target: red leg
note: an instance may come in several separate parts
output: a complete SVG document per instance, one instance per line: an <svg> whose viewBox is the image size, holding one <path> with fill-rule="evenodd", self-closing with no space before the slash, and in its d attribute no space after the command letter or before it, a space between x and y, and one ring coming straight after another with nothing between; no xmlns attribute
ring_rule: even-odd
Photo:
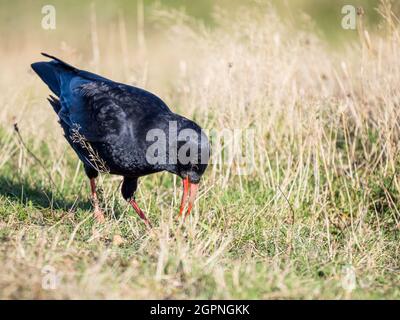
<svg viewBox="0 0 400 320"><path fill-rule="evenodd" d="M92 178L91 180L90 178L91 195L93 200L94 206L94 216L97 221L101 223L103 223L105 220L104 214L100 208L99 203L97 196L96 189L95 178Z"/></svg>

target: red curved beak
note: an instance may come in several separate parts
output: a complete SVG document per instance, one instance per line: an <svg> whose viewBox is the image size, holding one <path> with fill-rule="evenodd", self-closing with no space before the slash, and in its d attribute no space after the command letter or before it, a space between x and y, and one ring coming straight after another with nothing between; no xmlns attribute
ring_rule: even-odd
<svg viewBox="0 0 400 320"><path fill-rule="evenodd" d="M190 182L188 177L187 177L183 179L183 193L180 208L179 217L181 217L188 197L189 195L189 200L188 207L187 211L185 215L185 218L189 215L192 209L194 202L196 198L196 193L197 195L199 185Z"/></svg>

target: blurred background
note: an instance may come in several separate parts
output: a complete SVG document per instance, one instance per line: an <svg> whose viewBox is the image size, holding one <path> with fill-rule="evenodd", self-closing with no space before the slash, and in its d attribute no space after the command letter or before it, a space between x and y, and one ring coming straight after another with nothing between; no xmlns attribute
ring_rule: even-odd
<svg viewBox="0 0 400 320"><path fill-rule="evenodd" d="M216 9L221 8L232 11L238 11L242 7L259 5L265 3L270 3L276 9L282 18L291 20L301 26L301 22L307 17L315 22L315 26L321 34L331 41L336 42L353 37L352 32L344 33L338 22L342 6L349 4L363 7L369 24L376 25L379 21L379 16L376 9L380 0L355 0L351 1L341 0L282 0L260 0L256 1L220 0L203 0L199 1L175 0L158 1L154 0L121 0L111 1L101 0L79 1L75 0L67 1L58 0L48 1L35 0L27 1L18 0L12 2L0 0L0 34L2 38L2 50L12 49L17 44L19 49L32 45L32 38L36 41L38 47L59 45L63 41L72 47L77 47L90 38L91 26L90 16L94 5L97 19L97 26L104 33L100 38L106 42L109 35L113 33L123 18L130 40L137 41L138 9L143 11L146 36L150 36L157 32L158 22L150 17L150 12L153 7L158 5L167 8L181 10L191 17L199 20L211 28L219 23L215 13ZM42 16L41 11L42 7L49 4L55 6L57 11L57 29L51 32L44 33L40 25Z"/></svg>
<svg viewBox="0 0 400 320"><path fill-rule="evenodd" d="M332 50L340 52L350 44L358 41L357 30L344 30L341 26L341 9L349 1L341 0L297 0L293 1L265 0L244 1L232 0L203 0L199 1L177 0L157 1L153 0L79 1L41 1L37 0L25 1L18 0L12 2L1 0L0 5L0 64L1 68L0 85L5 89L13 83L21 83L32 62L41 59L39 52L45 52L67 59L71 62L98 72L103 72L106 76L119 79L133 84L145 86L158 92L169 85L173 85L171 76L181 71L184 54L193 56L199 51L195 44L191 46L176 40L183 33L182 28L192 28L192 38L187 41L197 41L193 32L207 34L221 28L221 24L237 24L250 8L257 8L267 16L270 10L282 20L263 21L263 26L274 29L273 24L285 24L292 27L286 31L297 33L302 30L310 31L319 38ZM355 0L350 3L356 7L363 6L363 25L371 30L380 30L379 16L377 9L380 0ZM45 5L54 5L56 12L56 29L45 30L42 26L42 19L46 14L41 12ZM393 12L397 11L395 2L392 6ZM189 33L184 37L190 37Z"/></svg>
<svg viewBox="0 0 400 320"><path fill-rule="evenodd" d="M48 1L35 0L27 1L18 0L10 2L5 0L0 0L0 21L1 53L3 57L11 54L15 56L42 51L53 53L74 53L90 59L93 55L93 40L104 57L117 51L123 54L129 53L130 59L135 60L133 53L136 49L142 50L146 47L150 51L154 42L159 42L163 40L163 23L156 14L158 8L168 9L180 11L189 17L204 25L206 29L212 29L219 25L218 14L219 10L233 14L242 12L243 7L262 6L264 11L266 2L274 9L285 22L289 22L299 29L312 26L315 32L325 39L333 47L341 47L343 43L357 39L357 33L354 29L344 32L340 24L342 6L350 2L345 0L295 0L291 1L269 0L248 1L228 0L203 0L199 1L179 0L156 1L152 0L122 0L110 1L102 0L62 1L58 0ZM379 0L355 0L350 3L355 6L362 6L365 13L365 23L374 28L379 28L379 15L376 10ZM56 8L56 30L44 30L41 26L41 22L44 15L41 11L42 7L50 4ZM236 20L232 19L232 25Z"/></svg>

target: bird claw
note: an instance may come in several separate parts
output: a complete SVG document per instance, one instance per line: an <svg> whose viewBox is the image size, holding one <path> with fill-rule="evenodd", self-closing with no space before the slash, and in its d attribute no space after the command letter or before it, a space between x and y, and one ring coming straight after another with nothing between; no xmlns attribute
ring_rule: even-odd
<svg viewBox="0 0 400 320"><path fill-rule="evenodd" d="M150 221L146 218L147 219L144 219L145 224L151 229L153 227Z"/></svg>
<svg viewBox="0 0 400 320"><path fill-rule="evenodd" d="M97 222L102 223L106 222L105 221L105 217L103 211L99 208L95 208L94 213L94 218L95 218Z"/></svg>

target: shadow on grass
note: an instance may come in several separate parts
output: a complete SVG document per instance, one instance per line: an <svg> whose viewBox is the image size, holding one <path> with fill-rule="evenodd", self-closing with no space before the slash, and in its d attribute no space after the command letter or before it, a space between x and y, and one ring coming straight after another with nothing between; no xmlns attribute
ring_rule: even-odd
<svg viewBox="0 0 400 320"><path fill-rule="evenodd" d="M18 181L9 177L0 176L0 195L6 197L12 201L20 203L24 205L30 202L37 208L48 209L61 209L67 211L73 207L85 210L91 210L91 201L78 198L76 201L68 199L59 194L54 190L37 186L33 186L24 180ZM77 194L79 194L79 190L77 190Z"/></svg>

